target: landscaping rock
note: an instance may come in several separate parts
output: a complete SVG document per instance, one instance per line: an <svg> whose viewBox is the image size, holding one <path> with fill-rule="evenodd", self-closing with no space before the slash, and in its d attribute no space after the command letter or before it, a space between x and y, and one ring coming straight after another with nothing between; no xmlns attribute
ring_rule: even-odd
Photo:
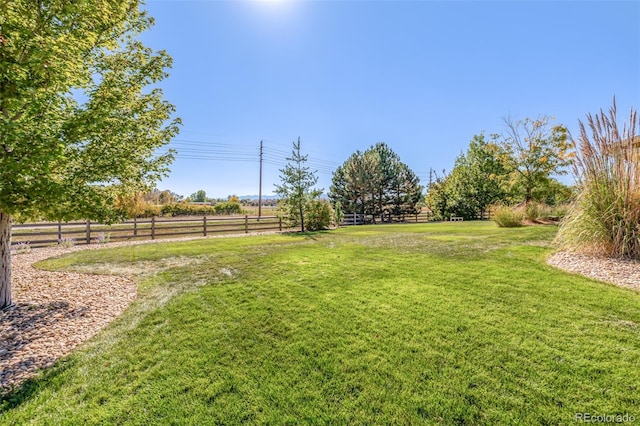
<svg viewBox="0 0 640 426"><path fill-rule="evenodd" d="M632 260L608 258L591 255L569 252L557 252L547 259L548 264L569 272L577 273L584 276L598 280L607 282L623 288L628 288L636 291L640 291L640 262Z"/></svg>
<svg viewBox="0 0 640 426"><path fill-rule="evenodd" d="M51 360L68 354L81 342L94 335L122 312L136 297L136 284L128 279L114 276L51 272L38 270L31 266L35 262L73 250L56 248L36 249L26 253L12 255L13 297L14 306L0 312L0 335L4 336L0 344L0 394L5 392L36 374L38 370L51 365ZM105 292L106 287L114 291Z"/></svg>

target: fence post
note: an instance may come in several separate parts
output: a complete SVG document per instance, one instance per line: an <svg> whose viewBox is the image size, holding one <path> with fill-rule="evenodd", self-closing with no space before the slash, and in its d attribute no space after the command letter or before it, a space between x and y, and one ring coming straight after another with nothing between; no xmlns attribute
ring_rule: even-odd
<svg viewBox="0 0 640 426"><path fill-rule="evenodd" d="M245 215L245 233L248 233L248 215Z"/></svg>
<svg viewBox="0 0 640 426"><path fill-rule="evenodd" d="M58 242L61 243L62 243L62 225L60 220L58 223Z"/></svg>
<svg viewBox="0 0 640 426"><path fill-rule="evenodd" d="M155 238L155 216L152 216L151 221L151 239L154 240Z"/></svg>
<svg viewBox="0 0 640 426"><path fill-rule="evenodd" d="M87 219L86 222L86 244L90 244L91 240L91 236L90 219Z"/></svg>
<svg viewBox="0 0 640 426"><path fill-rule="evenodd" d="M203 220L203 236L207 237L207 217L208 216L204 215Z"/></svg>
<svg viewBox="0 0 640 426"><path fill-rule="evenodd" d="M137 236L137 218L138 217L134 216L134 222L133 235L134 237Z"/></svg>
<svg viewBox="0 0 640 426"><path fill-rule="evenodd" d="M282 217L279 217L279 231L282 231Z"/></svg>

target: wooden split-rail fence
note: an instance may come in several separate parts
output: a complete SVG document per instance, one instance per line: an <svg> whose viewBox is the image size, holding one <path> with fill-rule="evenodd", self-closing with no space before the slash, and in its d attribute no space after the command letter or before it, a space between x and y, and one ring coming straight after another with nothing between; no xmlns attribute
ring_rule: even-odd
<svg viewBox="0 0 640 426"><path fill-rule="evenodd" d="M434 217L427 210L416 214L394 215L381 215L377 216L362 214L345 214L343 218L342 226L361 225L367 224L390 223L425 223L433 221ZM491 214L488 210L472 219L479 220L491 220ZM452 221L462 221L463 217L451 216L445 220Z"/></svg>
<svg viewBox="0 0 640 426"><path fill-rule="evenodd" d="M12 246L27 244L31 247L40 247L59 244L66 245L93 244L113 241L140 240L149 239L153 240L176 237L201 236L220 234L231 234L273 231L281 231L288 228L278 216L249 216L219 217L201 216L197 217L151 218L135 219L111 225L100 224L89 220L73 222L51 222L14 224L12 232Z"/></svg>
<svg viewBox="0 0 640 426"><path fill-rule="evenodd" d="M47 222L14 224L12 234L12 246L27 245L31 247L41 247L59 244L66 245L93 244L119 241L151 239L149 240L194 236L204 236L220 234L231 234L291 230L296 229L290 227L278 216L245 216L220 217L202 216L163 218L156 217L140 219L134 219L111 225L102 224L88 220L72 222ZM356 214L345 214L341 226L347 226L377 223L426 223L434 220L427 211L412 215L374 217L370 215Z"/></svg>

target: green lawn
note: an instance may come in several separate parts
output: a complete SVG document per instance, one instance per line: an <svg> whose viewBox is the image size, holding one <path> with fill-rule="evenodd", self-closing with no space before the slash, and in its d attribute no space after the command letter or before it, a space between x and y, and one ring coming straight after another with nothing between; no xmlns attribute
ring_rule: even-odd
<svg viewBox="0 0 640 426"><path fill-rule="evenodd" d="M140 297L122 317L74 354L0 403L1 424L237 424L241 423L298 424L571 424L576 414L640 416L640 294L558 271L545 264L555 227L501 229L488 222L434 224L361 226L323 233L214 239L125 247L78 253L45 263L43 267L90 271L115 271L132 276L139 284Z"/></svg>

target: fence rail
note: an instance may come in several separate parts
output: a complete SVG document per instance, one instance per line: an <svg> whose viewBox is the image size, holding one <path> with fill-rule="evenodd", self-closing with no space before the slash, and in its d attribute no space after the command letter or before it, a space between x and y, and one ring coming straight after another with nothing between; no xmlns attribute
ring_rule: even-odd
<svg viewBox="0 0 640 426"><path fill-rule="evenodd" d="M244 233L267 231L281 231L289 228L278 216L246 216L218 217L205 216L184 218L160 218L134 219L111 225L100 224L92 221L29 223L13 225L12 238L12 246L28 243L30 247L41 247L58 244L92 244L110 241L121 241L141 239L158 239L185 236L203 236L221 234ZM341 226L359 225L375 223L428 223L434 218L426 211L417 214L409 215L376 217L362 214L345 214ZM482 219L488 219L490 215L486 214Z"/></svg>
<svg viewBox="0 0 640 426"><path fill-rule="evenodd" d="M213 217L203 216L186 218L163 218L135 219L111 225L100 224L89 220L73 222L14 224L12 234L12 245L28 244L32 247L40 247L57 244L91 244L110 241L120 241L140 239L157 239L184 236L203 236L219 234L246 233L265 231L281 231L288 228L278 216L261 216Z"/></svg>
<svg viewBox="0 0 640 426"><path fill-rule="evenodd" d="M389 215L377 216L352 213L354 214L344 214L343 220L341 226L361 225L365 224L384 223L425 223L432 220L430 214L426 212L422 212L417 214L393 215Z"/></svg>
<svg viewBox="0 0 640 426"><path fill-rule="evenodd" d="M381 223L425 223L434 221L433 215L426 211L415 214L395 215L376 215L378 216L352 213L354 214L344 214L343 220L340 226L347 226L368 224ZM485 211L479 215L471 219L480 220L491 220L491 211ZM453 216L445 220L462 220L463 217Z"/></svg>

